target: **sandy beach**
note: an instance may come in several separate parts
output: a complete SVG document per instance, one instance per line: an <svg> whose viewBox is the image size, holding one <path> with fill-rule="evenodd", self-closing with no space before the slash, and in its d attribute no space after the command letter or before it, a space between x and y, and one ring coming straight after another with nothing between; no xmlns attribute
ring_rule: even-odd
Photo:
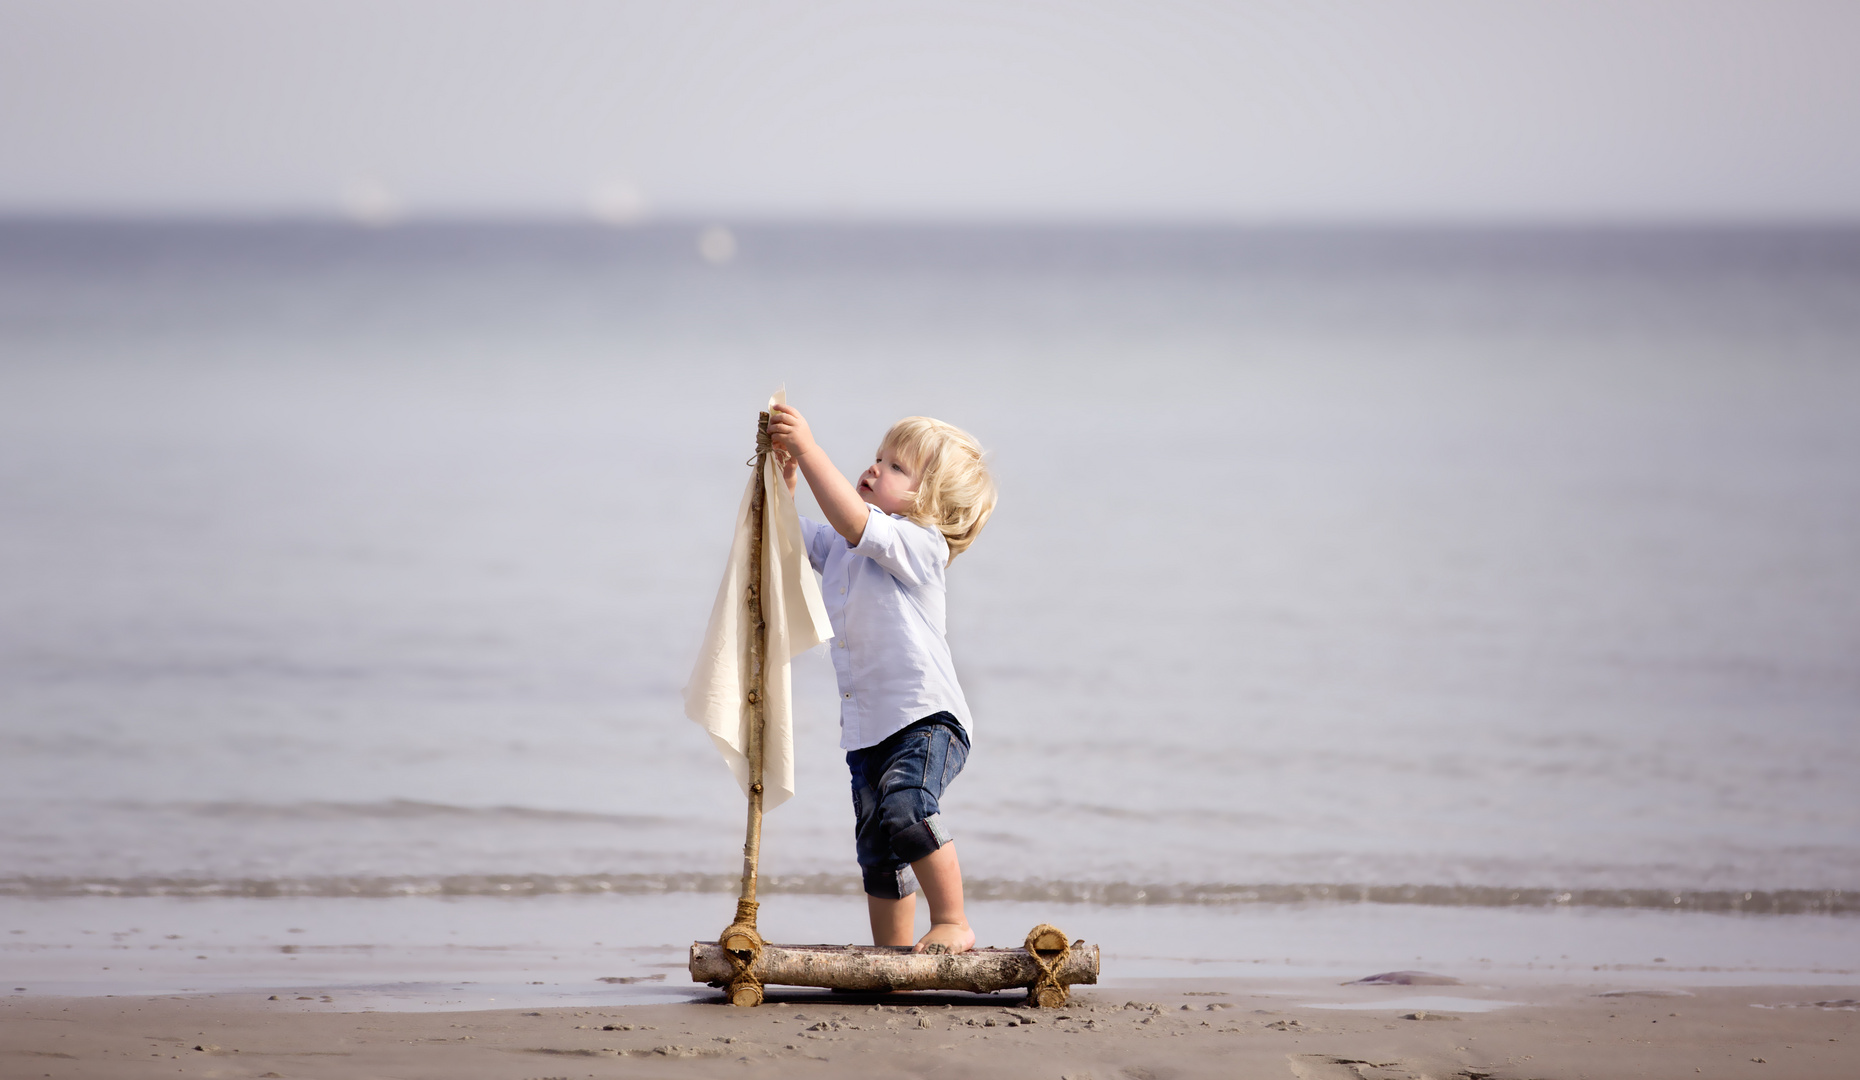
<svg viewBox="0 0 1860 1080"><path fill-rule="evenodd" d="M900 995L888 1001L813 992L774 993L763 1008L739 1009L713 1003L460 1012L353 1012L325 995L252 993L167 997L15 998L0 1005L0 1073L8 1077L76 1078L165 1076L283 1078L375 1077L526 1078L813 1076L1049 1077L1058 1080L1239 1076L1353 1080L1669 1077L1833 1078L1860 1075L1860 1021L1851 987L1776 986L1646 990L1589 986L1340 986L1328 981L1173 980L1078 989L1068 1007L1026 1010L1018 995Z"/></svg>

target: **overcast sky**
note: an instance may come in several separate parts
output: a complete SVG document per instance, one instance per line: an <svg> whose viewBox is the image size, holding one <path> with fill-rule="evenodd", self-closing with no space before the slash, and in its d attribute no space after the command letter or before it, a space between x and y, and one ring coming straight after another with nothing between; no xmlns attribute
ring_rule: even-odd
<svg viewBox="0 0 1860 1080"><path fill-rule="evenodd" d="M731 3L426 0L0 0L0 212L605 216L1151 219L1244 221L1615 220L1860 219L1860 2L1795 0L1514 0L1198 3L1145 0Z"/></svg>

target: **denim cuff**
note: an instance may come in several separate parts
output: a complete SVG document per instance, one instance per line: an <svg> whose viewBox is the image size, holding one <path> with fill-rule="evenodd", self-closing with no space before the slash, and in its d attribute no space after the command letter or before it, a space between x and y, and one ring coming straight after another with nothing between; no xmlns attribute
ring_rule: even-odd
<svg viewBox="0 0 1860 1080"><path fill-rule="evenodd" d="M953 839L938 813L933 813L928 817L894 834L892 838L892 849L899 859L907 863L913 863L936 851Z"/></svg>
<svg viewBox="0 0 1860 1080"><path fill-rule="evenodd" d="M919 885L911 868L907 865L894 870L868 867L862 868L863 890L870 896L882 899L897 900L916 894Z"/></svg>

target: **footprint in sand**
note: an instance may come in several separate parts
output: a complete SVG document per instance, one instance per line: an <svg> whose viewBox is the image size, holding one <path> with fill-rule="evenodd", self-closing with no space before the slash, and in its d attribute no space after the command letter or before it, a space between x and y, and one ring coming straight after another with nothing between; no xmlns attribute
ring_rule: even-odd
<svg viewBox="0 0 1860 1080"><path fill-rule="evenodd" d="M1315 1054L1287 1055L1292 1073L1299 1080L1420 1080L1429 1075L1402 1062L1377 1062Z"/></svg>

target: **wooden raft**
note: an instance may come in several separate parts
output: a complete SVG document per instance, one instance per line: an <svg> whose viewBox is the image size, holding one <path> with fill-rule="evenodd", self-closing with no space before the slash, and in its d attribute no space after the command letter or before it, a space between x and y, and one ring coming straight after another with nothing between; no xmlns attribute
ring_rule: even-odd
<svg viewBox="0 0 1860 1080"><path fill-rule="evenodd" d="M766 504L764 466L771 449L768 431L769 413L759 415L755 468L756 486L751 497L751 544L746 599L752 626L746 699L750 712L747 753L750 779L742 880L735 918L715 942L693 942L688 966L693 980L724 989L732 1005L751 1007L762 1004L764 983L859 991L957 990L984 993L1019 987L1028 988L1027 1005L1056 1008L1066 1002L1071 984L1096 984L1099 968L1099 947L1069 940L1061 930L1045 923L1033 928L1020 949L977 948L963 953L915 953L910 946L778 945L764 942L757 931L759 855L762 826L767 629L761 602L762 536Z"/></svg>

